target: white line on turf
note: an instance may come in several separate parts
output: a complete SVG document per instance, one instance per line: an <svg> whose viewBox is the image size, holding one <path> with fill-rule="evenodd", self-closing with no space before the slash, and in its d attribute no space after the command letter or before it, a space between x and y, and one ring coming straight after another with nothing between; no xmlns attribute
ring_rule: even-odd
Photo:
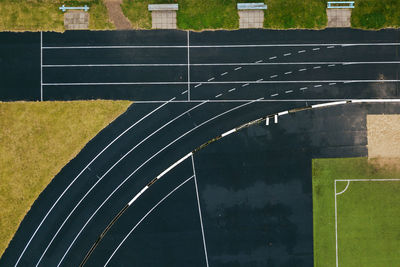
<svg viewBox="0 0 400 267"><path fill-rule="evenodd" d="M40 100L43 101L43 33L41 30L40 35L40 68Z"/></svg>
<svg viewBox="0 0 400 267"><path fill-rule="evenodd" d="M192 154L191 156L193 171L194 178L197 201L198 209L200 221L202 235L203 241L203 246L205 255L206 265L208 267L209 267L208 258L207 248L206 243L205 235L204 231L203 222L201 208L199 197L198 188L197 179L194 162L194 158Z"/></svg>
<svg viewBox="0 0 400 267"><path fill-rule="evenodd" d="M350 182L351 181L347 180L347 184L345 188L343 189L345 190L340 191L342 192L336 193L336 195L340 195L344 193L348 188L350 184Z"/></svg>
<svg viewBox="0 0 400 267"><path fill-rule="evenodd" d="M191 98L190 89L190 35L189 37L190 31L187 31L187 84L188 100L192 99Z"/></svg>

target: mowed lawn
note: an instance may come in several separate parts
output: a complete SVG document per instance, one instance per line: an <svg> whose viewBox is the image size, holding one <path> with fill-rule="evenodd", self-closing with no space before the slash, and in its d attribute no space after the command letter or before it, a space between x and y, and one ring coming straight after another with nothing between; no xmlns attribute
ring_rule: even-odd
<svg viewBox="0 0 400 267"><path fill-rule="evenodd" d="M72 102L24 102L0 103L0 256L3 253L25 215L39 195L59 171L101 130L127 109L131 102L127 101L76 101Z"/></svg>
<svg viewBox="0 0 400 267"><path fill-rule="evenodd" d="M365 267L374 266L400 266L400 220L400 181L351 181L348 185L347 181L336 181L338 240L338 260L339 266L361 266ZM369 160L365 158L343 158L339 159L314 159L312 168L314 232L314 266L336 266L335 212L335 180L358 179L400 179L400 168L395 166L399 166L400 160L392 160L389 165L378 164L376 160Z"/></svg>
<svg viewBox="0 0 400 267"><path fill-rule="evenodd" d="M379 29L389 27L394 27L396 28L400 27L400 0L358 0L352 13L351 22L352 27L366 29Z"/></svg>
<svg viewBox="0 0 400 267"><path fill-rule="evenodd" d="M61 0L0 0L0 31L57 31L61 32L64 31L64 16L59 7L65 4L65 6L82 6L86 5L90 7L89 13L90 17L90 23L89 28L93 30L104 30L113 28L113 24L109 21L106 7L105 6L103 0L86 0L82 1L78 0L69 0L65 1Z"/></svg>

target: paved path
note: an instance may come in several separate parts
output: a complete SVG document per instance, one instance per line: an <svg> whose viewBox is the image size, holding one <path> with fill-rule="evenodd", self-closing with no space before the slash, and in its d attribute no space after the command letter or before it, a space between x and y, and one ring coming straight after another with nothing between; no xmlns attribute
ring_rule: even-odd
<svg viewBox="0 0 400 267"><path fill-rule="evenodd" d="M110 19L114 24L116 28L116 29L121 30L131 29L133 27L132 26L130 22L125 16L122 11L121 5L123 1L121 0L105 0L105 4L107 8L109 17Z"/></svg>

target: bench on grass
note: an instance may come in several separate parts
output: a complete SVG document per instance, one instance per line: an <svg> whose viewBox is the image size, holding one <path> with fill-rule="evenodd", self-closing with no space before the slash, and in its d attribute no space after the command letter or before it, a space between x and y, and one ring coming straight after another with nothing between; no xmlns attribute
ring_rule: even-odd
<svg viewBox="0 0 400 267"><path fill-rule="evenodd" d="M328 2L327 3L327 8L354 8L354 1L330 1Z"/></svg>

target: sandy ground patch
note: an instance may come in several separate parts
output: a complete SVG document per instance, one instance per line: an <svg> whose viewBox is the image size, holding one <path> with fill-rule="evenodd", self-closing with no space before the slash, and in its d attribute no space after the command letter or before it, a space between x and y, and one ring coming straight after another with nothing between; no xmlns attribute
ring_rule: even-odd
<svg viewBox="0 0 400 267"><path fill-rule="evenodd" d="M377 158L381 157L390 158L400 158L400 115L367 115L368 146L368 154L369 158Z"/></svg>

